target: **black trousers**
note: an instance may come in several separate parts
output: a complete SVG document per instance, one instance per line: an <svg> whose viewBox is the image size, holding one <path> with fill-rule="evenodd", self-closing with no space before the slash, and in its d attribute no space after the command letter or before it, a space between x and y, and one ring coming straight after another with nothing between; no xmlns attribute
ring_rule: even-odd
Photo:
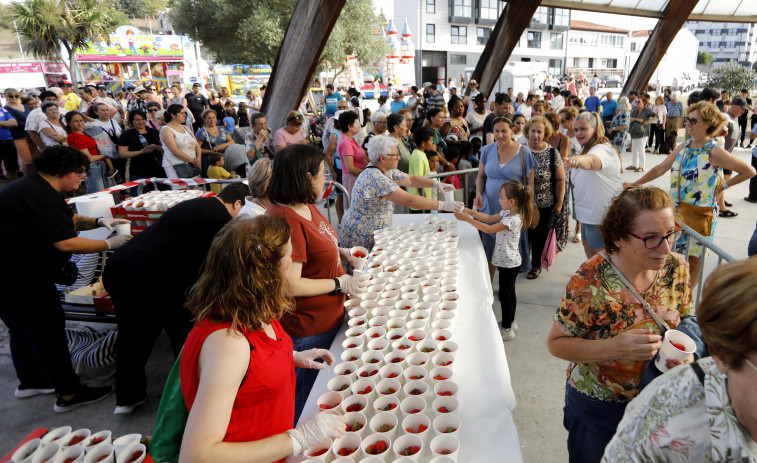
<svg viewBox="0 0 757 463"><path fill-rule="evenodd" d="M499 296L502 313L502 327L509 330L514 320L517 302L515 287L517 277L519 273L520 267L508 268L497 267L499 278Z"/></svg>
<svg viewBox="0 0 757 463"><path fill-rule="evenodd" d="M190 312L183 307L185 297L165 296L155 298L146 296L144 292L134 290L132 278L112 268L106 267L103 280L114 304L119 332L117 340L116 389L117 406L133 405L146 397L147 387L145 368L153 346L164 329L170 340L174 356L177 357L193 325L190 321Z"/></svg>
<svg viewBox="0 0 757 463"><path fill-rule="evenodd" d="M739 128L740 126L740 142L742 146L744 144L745 138L751 142L748 137L747 127L748 123L747 112L749 111L745 111L745 112L742 116L738 118Z"/></svg>
<svg viewBox="0 0 757 463"><path fill-rule="evenodd" d="M752 177L749 182L749 190L748 197L751 199L757 200L757 177ZM757 170L757 158L751 155L751 165Z"/></svg>
<svg viewBox="0 0 757 463"><path fill-rule="evenodd" d="M533 269L541 268L541 260L547 237L549 230L549 225L552 215L552 207L546 208L539 208L540 217L536 228L528 230L528 239L531 246L531 260Z"/></svg>
<svg viewBox="0 0 757 463"><path fill-rule="evenodd" d="M9 329L11 357L21 386L28 388L54 388L58 395L70 395L82 388L78 377L73 369L64 330L65 321L58 293L53 283L36 281L33 275L26 281L4 277L0 286L3 296L0 300L0 317Z"/></svg>
<svg viewBox="0 0 757 463"><path fill-rule="evenodd" d="M664 126L659 123L655 123L650 125L650 133L648 141L647 146L655 150L659 150L660 145L664 142L665 134Z"/></svg>

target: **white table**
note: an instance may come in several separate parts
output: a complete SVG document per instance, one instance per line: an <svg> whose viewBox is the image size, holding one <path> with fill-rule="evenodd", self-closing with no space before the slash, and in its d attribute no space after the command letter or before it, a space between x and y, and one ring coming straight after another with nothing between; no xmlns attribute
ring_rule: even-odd
<svg viewBox="0 0 757 463"><path fill-rule="evenodd" d="M458 279L459 306L454 329L454 339L459 345L456 357L455 380L458 384L459 409L457 413L461 420L460 436L461 446L458 461L462 463L504 461L515 463L523 461L520 442L512 416L516 403L511 384L507 360L497 322L491 309L493 298L485 255L476 229L461 221L459 229L460 268ZM304 421L318 412L316 401L327 389L327 382L335 376L332 366L320 372L305 405L300 421ZM330 349L339 364L347 325L345 321ZM408 225L414 222L424 222L424 215L394 215L393 225ZM302 461L303 457L289 458L288 462ZM444 214L444 218L453 218L452 214Z"/></svg>

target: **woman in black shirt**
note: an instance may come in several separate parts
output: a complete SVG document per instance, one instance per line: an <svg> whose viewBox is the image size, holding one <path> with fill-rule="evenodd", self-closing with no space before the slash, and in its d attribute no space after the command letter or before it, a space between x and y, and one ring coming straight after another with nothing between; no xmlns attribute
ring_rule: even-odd
<svg viewBox="0 0 757 463"><path fill-rule="evenodd" d="M147 126L147 116L142 110L131 110L128 115L129 125L134 128L125 130L121 135L118 142L118 148L119 156L124 159L131 159L129 170L129 181L153 177L166 178L164 170L161 166L163 150L158 131Z"/></svg>

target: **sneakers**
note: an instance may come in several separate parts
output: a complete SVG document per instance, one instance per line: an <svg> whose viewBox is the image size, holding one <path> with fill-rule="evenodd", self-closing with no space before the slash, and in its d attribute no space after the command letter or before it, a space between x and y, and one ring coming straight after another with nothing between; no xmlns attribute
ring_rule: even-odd
<svg viewBox="0 0 757 463"><path fill-rule="evenodd" d="M51 394L55 392L55 389L51 388L29 388L21 386L18 386L13 394L17 398L27 398L32 397L43 394Z"/></svg>
<svg viewBox="0 0 757 463"><path fill-rule="evenodd" d="M515 330L513 328L507 329L503 328L501 329L502 335L502 340L504 341L508 341L514 339L516 336Z"/></svg>
<svg viewBox="0 0 757 463"><path fill-rule="evenodd" d="M519 328L517 322L515 321L513 321L511 325L511 329L516 332L517 332Z"/></svg>
<svg viewBox="0 0 757 463"><path fill-rule="evenodd" d="M130 414L139 406L143 405L147 400L146 395L145 398L140 401L130 405L119 406L117 405L113 413L117 415L120 414Z"/></svg>
<svg viewBox="0 0 757 463"><path fill-rule="evenodd" d="M66 400L59 396L54 407L54 411L58 413L64 413L75 409L83 405L94 403L99 401L107 397L113 393L113 387L109 386L101 387L91 387L83 386L71 399Z"/></svg>
<svg viewBox="0 0 757 463"><path fill-rule="evenodd" d="M111 180L112 181L116 184L118 184L122 183L122 180L118 170L114 169L106 172L105 176L107 180Z"/></svg>

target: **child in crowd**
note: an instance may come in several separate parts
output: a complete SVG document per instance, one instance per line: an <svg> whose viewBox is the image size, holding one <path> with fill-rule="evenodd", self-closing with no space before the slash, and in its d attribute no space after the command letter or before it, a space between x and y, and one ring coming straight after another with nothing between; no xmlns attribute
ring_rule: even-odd
<svg viewBox="0 0 757 463"><path fill-rule="evenodd" d="M240 102L238 106L237 114L238 120L238 125L240 128L245 127L250 127L249 114L249 108L246 103Z"/></svg>
<svg viewBox="0 0 757 463"><path fill-rule="evenodd" d="M236 122L237 115L234 109L234 104L230 101L225 104L225 108L224 110L225 116L223 119L223 125L225 129L228 133L232 133L235 127L237 120Z"/></svg>
<svg viewBox="0 0 757 463"><path fill-rule="evenodd" d="M210 166L207 172L207 178L220 179L239 178L239 176L234 172L229 173L223 166L224 166L225 161L222 153L213 153L209 155L209 160ZM217 183L211 183L211 190L216 194L220 193L222 186Z"/></svg>
<svg viewBox="0 0 757 463"><path fill-rule="evenodd" d="M480 156L480 152L482 147L482 140L478 137L472 137L470 141L472 147L469 159L471 163L474 168L478 167L479 160ZM461 159L463 159L464 154L461 150Z"/></svg>
<svg viewBox="0 0 757 463"><path fill-rule="evenodd" d="M503 341L507 341L515 338L517 324L514 319L517 302L515 290L515 284L521 263L521 257L518 246L521 230L528 229L534 216L534 207L533 190L529 187L525 187L518 181L512 180L503 184L500 189L500 198L499 203L503 210L497 215L489 215L466 208L463 213L455 213L456 218L469 223L479 230L485 233L496 233L496 242L492 258L492 262L499 272L499 295L502 312Z"/></svg>
<svg viewBox="0 0 757 463"><path fill-rule="evenodd" d="M437 173L440 165L439 156L438 152L433 150L429 150L425 152L427 160L428 158L429 172L432 173ZM440 200L444 200L444 198L439 198L436 189L432 189L431 194L431 199ZM444 180L443 178L439 180Z"/></svg>
<svg viewBox="0 0 757 463"><path fill-rule="evenodd" d="M416 144L416 148L412 153L410 161L409 170L410 175L426 176L430 173L435 172L430 169L429 161L426 152L431 151L435 151L436 147L434 141L434 130L428 127L420 127L415 133L413 137ZM433 188L423 188L422 190L417 188L408 188L409 194L421 195L432 199L432 192ZM411 209L411 213L422 213L423 211Z"/></svg>

